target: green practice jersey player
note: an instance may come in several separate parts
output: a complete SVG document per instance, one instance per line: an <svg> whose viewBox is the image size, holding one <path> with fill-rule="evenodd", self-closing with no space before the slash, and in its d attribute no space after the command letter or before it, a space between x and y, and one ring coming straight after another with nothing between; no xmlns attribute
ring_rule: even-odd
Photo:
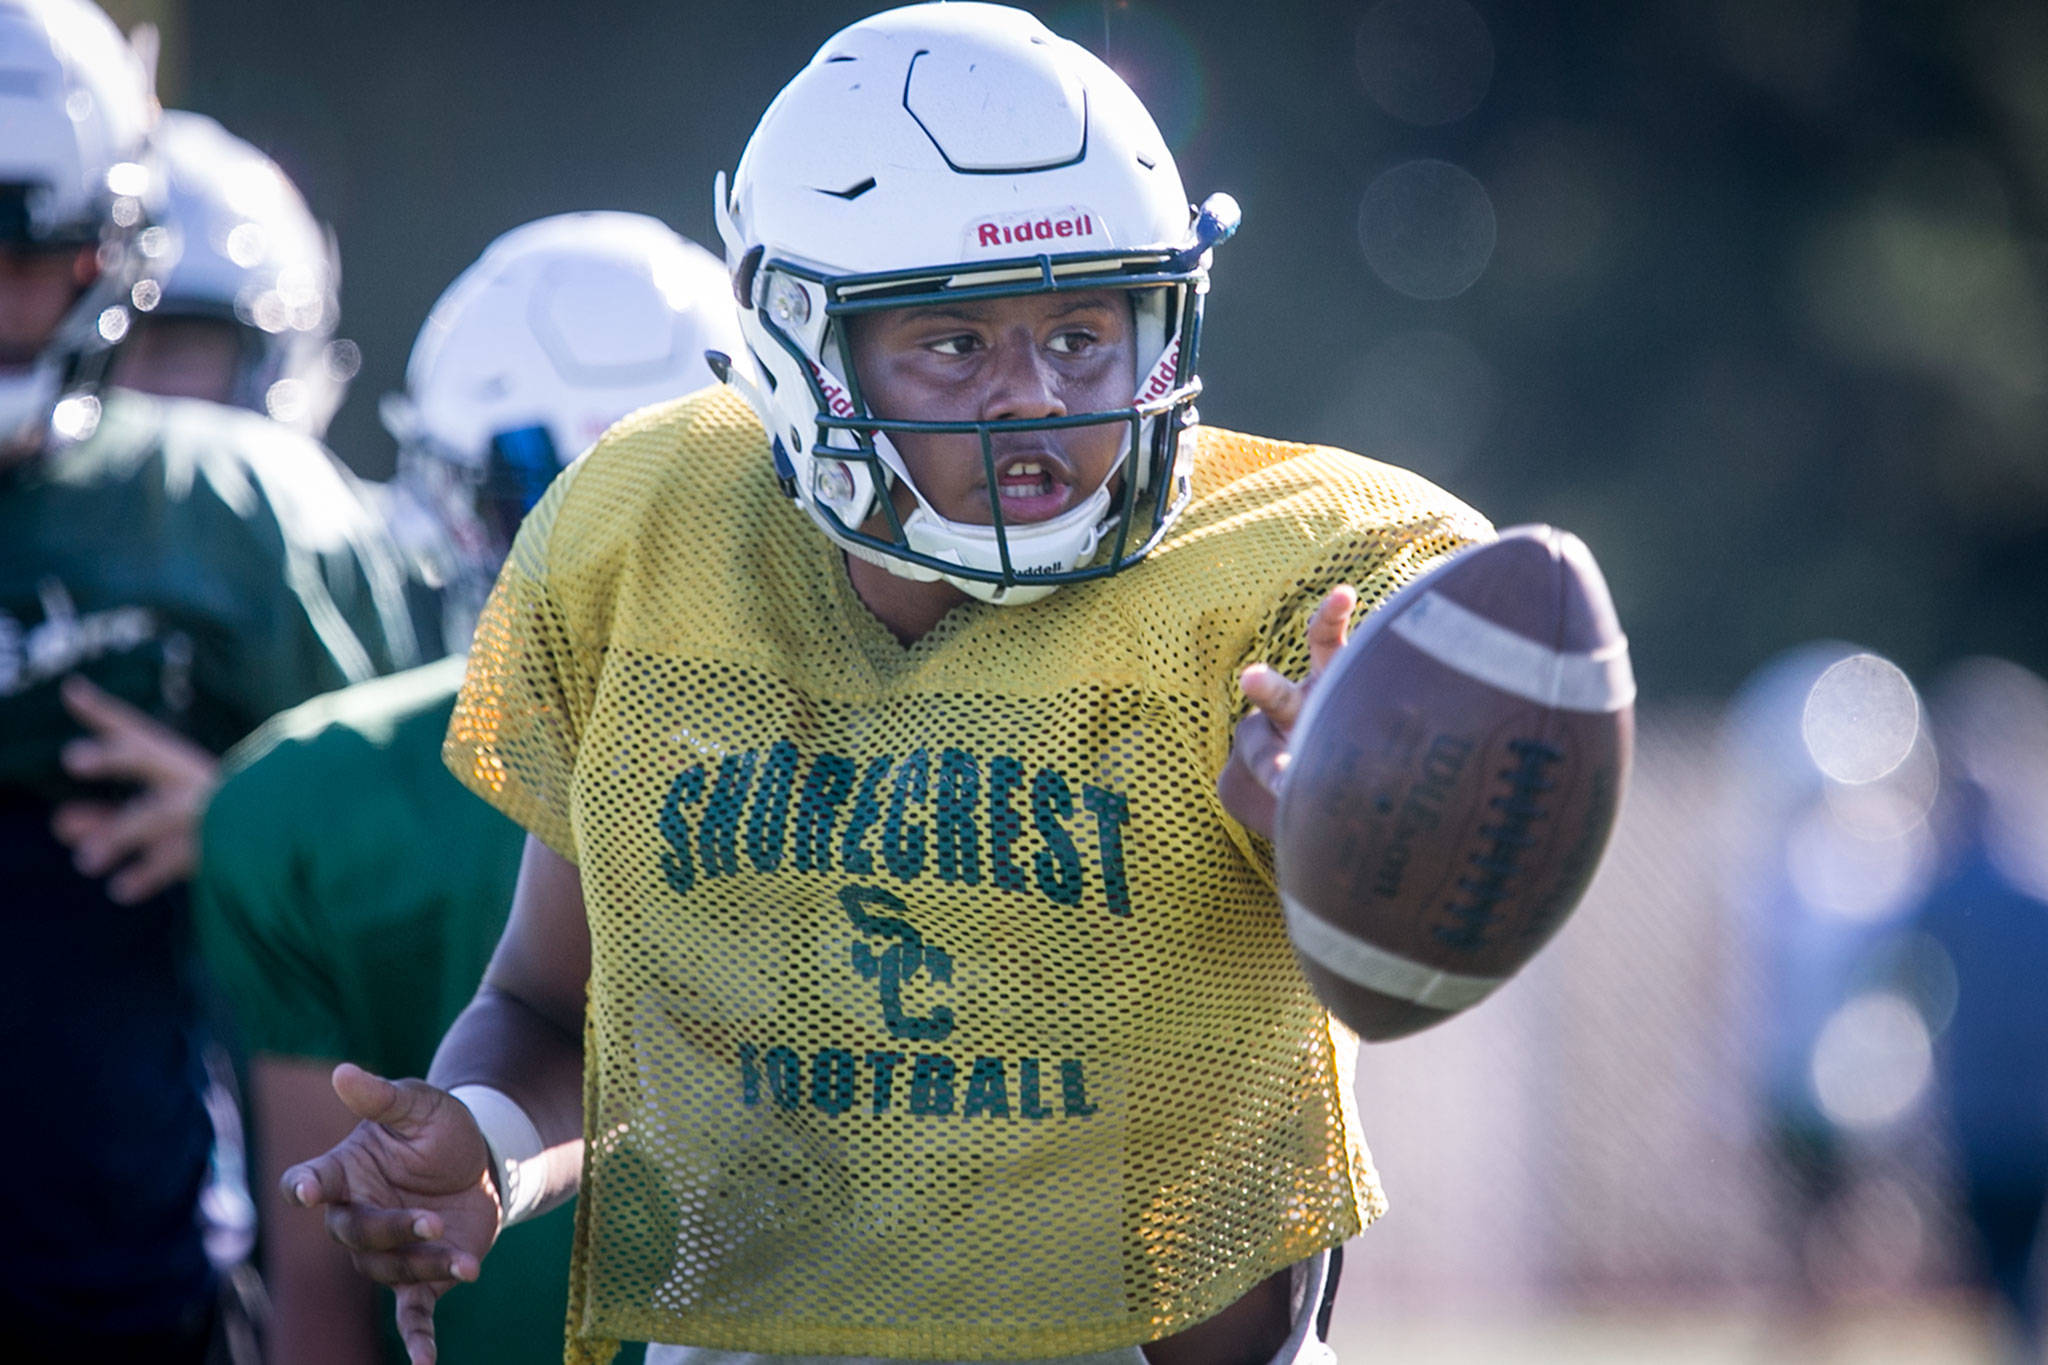
<svg viewBox="0 0 2048 1365"><path fill-rule="evenodd" d="M200 1080L200 1021L183 888L101 860L134 816L125 785L99 781L75 713L137 712L164 723L200 751L220 752L274 712L316 693L416 660L391 549L320 446L265 419L196 401L158 401L100 383L155 279L141 243L160 195L147 137L157 110L144 67L104 15L82 0L0 0L0 856L9 947L0 993L0 1030L22 1088L0 1152L13 1177L0 1197L0 1220L15 1232L0 1259L0 1333L20 1358L198 1360L213 1329L215 1288L197 1207L212 1138ZM57 837L60 822L82 843L78 855Z"/></svg>
<svg viewBox="0 0 2048 1365"><path fill-rule="evenodd" d="M316 699L274 719L230 758L228 776L209 806L194 904L207 961L251 1050L250 1095L258 1130L259 1190L274 1190L283 1167L340 1139L355 1121L328 1085L334 1063L347 1059L389 1075L425 1072L441 1034L469 1000L503 928L520 859L520 828L456 783L439 756L463 670L453 658ZM626 412L712 384L703 355L740 346L729 286L718 260L649 217L581 212L543 219L506 233L448 288L427 319L408 365L406 393L384 403L386 418L402 435L407 485L446 529L445 543L474 547L477 575L489 582L520 519L566 462ZM292 1365L362 1365L405 1358L388 1311L311 1214L267 1205L264 1274L272 1305L269 1356ZM493 1255L492 1277L444 1302L439 1327L446 1358L509 1365L559 1360L573 1213L565 1206L510 1235Z"/></svg>
<svg viewBox="0 0 2048 1365"><path fill-rule="evenodd" d="M1017 9L949 3L887 11L834 35L769 106L716 205L748 344L723 389L628 419L561 477L524 525L478 628L445 754L455 772L529 831L506 936L423 1082L338 1069L335 1087L365 1121L331 1151L285 1173L291 1198L320 1205L364 1272L393 1285L414 1360L430 1360L435 1297L481 1273L499 1229L579 1190L568 1359L598 1361L632 1338L662 1365L1023 1358L1103 1365L1304 1365L1331 1359L1316 1325L1329 1254L1383 1207L1351 1089L1356 1043L1318 1004L1295 964L1271 879L1271 788L1305 684L1340 648L1351 614L1490 530L1477 514L1417 477L1348 454L1197 426L1197 352L1210 255L1237 223L1227 196L1193 210L1157 126L1114 72Z"/></svg>

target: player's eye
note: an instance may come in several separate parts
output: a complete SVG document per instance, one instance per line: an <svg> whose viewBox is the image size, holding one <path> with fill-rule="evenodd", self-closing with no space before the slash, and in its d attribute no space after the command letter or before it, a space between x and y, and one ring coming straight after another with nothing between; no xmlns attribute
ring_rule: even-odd
<svg viewBox="0 0 2048 1365"><path fill-rule="evenodd" d="M971 353L978 345L978 339L970 334L948 335L925 343L926 349L943 356L964 356Z"/></svg>
<svg viewBox="0 0 2048 1365"><path fill-rule="evenodd" d="M1096 339L1093 333L1086 329L1074 328L1055 333L1047 342L1048 348L1058 354L1067 355L1079 354L1093 344Z"/></svg>

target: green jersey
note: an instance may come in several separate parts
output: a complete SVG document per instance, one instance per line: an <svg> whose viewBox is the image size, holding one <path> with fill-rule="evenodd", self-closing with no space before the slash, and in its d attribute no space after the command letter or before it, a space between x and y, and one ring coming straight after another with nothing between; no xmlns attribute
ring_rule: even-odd
<svg viewBox="0 0 2048 1365"><path fill-rule="evenodd" d="M0 1027L19 1086L45 1113L62 1116L62 1141L33 1125L4 1125L0 1164L34 1175L0 1188L0 1225L40 1230L0 1256L0 1311L29 1338L156 1332L209 1308L214 1292L196 1208L214 1134L201 1096L199 995L189 975L190 935L182 884L138 904L114 904L100 879L82 876L50 827L57 803L84 792L60 767L62 746L81 734L58 697L63 679L76 673L218 753L277 711L348 681L418 662L396 553L347 476L320 444L258 416L206 403L107 391L95 432L0 469L0 912L8 949L0 969Z"/></svg>
<svg viewBox="0 0 2048 1365"><path fill-rule="evenodd" d="M271 715L312 695L439 656L439 640L424 657L408 614L403 563L349 477L318 443L256 415L193 400L161 400L114 389L93 436L0 471L0 792L54 799L69 793L56 757L63 742L80 733L57 699L57 682L77 672L212 750L222 752Z"/></svg>
<svg viewBox="0 0 2048 1365"><path fill-rule="evenodd" d="M503 927L519 865L524 831L460 786L440 762L441 743L464 671L458 658L317 698L274 719L230 756L230 772L208 812L195 906L205 958L235 1009L249 1051L323 1061L347 1059L389 1076L424 1076L442 1033L472 997ZM444 1296L434 1313L443 1360L559 1364L573 1211L567 1206L507 1232L489 1255L483 1277ZM393 1363L406 1359L386 1316L387 1352Z"/></svg>

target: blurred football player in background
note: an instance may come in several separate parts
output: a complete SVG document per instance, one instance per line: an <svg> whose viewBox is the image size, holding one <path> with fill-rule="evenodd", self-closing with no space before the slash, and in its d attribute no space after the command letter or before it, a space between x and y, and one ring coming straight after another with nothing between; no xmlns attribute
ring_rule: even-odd
<svg viewBox="0 0 2048 1365"><path fill-rule="evenodd" d="M2001 1357L2015 1365L2041 1365L2048 1337L2039 1248L2048 1193L2048 682L2005 659L1976 658L1955 665L1931 688L1930 705L1943 761L1947 846L1942 875L1920 906L1916 923L1945 950L1954 973L1953 1010L1935 1052L1939 1099L1961 1178L1963 1214L1976 1236L1973 1276L1996 1307Z"/></svg>
<svg viewBox="0 0 2048 1365"><path fill-rule="evenodd" d="M444 589L450 652L467 650L471 629L522 518L561 469L624 413L714 382L701 357L709 349L729 354L738 343L729 282L718 259L649 217L618 213L580 213L540 220L505 234L450 286L430 313L408 358L405 392L385 396L379 414L398 445L397 475L382 491L387 523Z"/></svg>
<svg viewBox="0 0 2048 1365"><path fill-rule="evenodd" d="M1348 454L1197 427L1197 348L1211 252L1237 225L1227 195L1193 210L1154 120L1115 72L1018 9L955 3L890 10L836 34L770 105L716 206L747 343L724 386L618 425L529 514L480 622L445 752L458 777L529 830L505 938L422 1083L337 1067L334 1088L365 1123L283 1180L374 1278L399 1286L397 1316L415 1362L434 1360L435 1300L478 1272L501 1230L580 1191L568 1359L608 1360L616 1338L659 1341L648 1359L702 1365L817 1358L1043 1358L1103 1365L1289 1365L1332 1360L1318 1327L1333 1249L1383 1208L1350 1090L1356 1040L1330 1020L1296 967L1271 878L1272 793L1303 687L1341 648L1350 615L1491 531L1477 514L1417 477Z"/></svg>
<svg viewBox="0 0 2048 1365"><path fill-rule="evenodd" d="M17 1359L200 1361L222 1331L217 1277L197 1210L212 1140L201 1069L204 1034L178 853L154 836L192 814L131 801L118 746L82 735L74 718L151 717L178 734L186 757L218 753L285 705L417 659L409 622L379 586L398 583L395 552L319 446L273 422L207 403L147 398L107 386L108 367L162 285L143 243L163 198L148 139L158 114L146 65L101 12L83 0L0 0L0 855L10 952L0 973L0 1024L19 1098L0 1134L0 1160L13 1175L0 1197L0 1339Z"/></svg>
<svg viewBox="0 0 2048 1365"><path fill-rule="evenodd" d="M1925 817L1938 785L1935 753L1913 684L1896 664L1845 642L1822 640L1784 651L1757 670L1730 701L1721 736L1726 776L1722 830L1728 844L1726 895L1760 990L1742 1016L1750 1032L1740 1041L1763 1126L1760 1151L1775 1182L1776 1250L1788 1262L1773 1283L1783 1293L1781 1327L1799 1335L1825 1331L1830 1307L1909 1276L1921 1249L1882 1218L1912 1198L1898 1178L1905 1167L1912 1091L1885 1094L1863 1083L1852 1059L1897 1032L1925 1040L1925 1027L1899 984L1912 960L1911 915L1933 872L1933 852ZM1777 1348L1796 1357L1821 1349L1804 1336Z"/></svg>
<svg viewBox="0 0 2048 1365"><path fill-rule="evenodd" d="M520 859L521 829L456 783L439 758L463 668L455 658L313 700L274 719L234 754L208 813L195 905L205 953L251 1052L251 1093L266 1206L265 1271L274 1313L267 1357L281 1365L362 1365L405 1358L387 1305L312 1217L284 1206L276 1182L286 1164L341 1140L355 1121L329 1084L334 1063L348 1059L389 1074L422 1074L443 1031L470 999L503 927ZM406 391L383 406L402 443L401 468L417 510L460 551L454 581L487 587L520 519L567 462L626 412L711 385L705 352L735 353L741 344L729 282L718 260L649 217L583 212L544 219L506 233L448 288L427 319L408 363ZM439 1323L444 1359L511 1365L560 1361L572 1217L566 1207L509 1236L493 1256L493 1276L445 1302Z"/></svg>
<svg viewBox="0 0 2048 1365"><path fill-rule="evenodd" d="M202 398L262 413L316 438L323 437L358 365L354 344L336 339L340 269L337 247L290 180L271 159L203 114L165 110L153 139L168 191L161 221L144 230L140 244L146 254L166 258L169 270L142 286L151 308L138 316L113 364L112 383L146 393Z"/></svg>

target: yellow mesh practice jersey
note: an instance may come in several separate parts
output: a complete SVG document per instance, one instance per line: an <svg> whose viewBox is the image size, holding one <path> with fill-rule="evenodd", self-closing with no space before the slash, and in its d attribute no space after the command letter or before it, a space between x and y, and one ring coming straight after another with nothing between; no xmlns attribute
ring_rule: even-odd
<svg viewBox="0 0 2048 1365"><path fill-rule="evenodd" d="M906 649L858 602L837 549L779 492L756 418L726 389L630 417L560 479L523 528L479 627L445 755L461 779L579 866L593 942L585 1059L586 1146L569 1324L571 1361L608 1359L618 1337L762 1352L960 1359L1042 1357L1126 1347L1173 1333L1224 1308L1273 1271L1350 1237L1384 1207L1351 1096L1355 1041L1320 1008L1293 960L1272 884L1269 849L1225 816L1213 787L1246 706L1235 677L1255 659L1303 676L1305 620L1331 585L1354 582L1368 607L1488 526L1423 479L1346 453L1196 428L1193 497L1169 537L1138 567L1019 608L967 602Z"/></svg>

